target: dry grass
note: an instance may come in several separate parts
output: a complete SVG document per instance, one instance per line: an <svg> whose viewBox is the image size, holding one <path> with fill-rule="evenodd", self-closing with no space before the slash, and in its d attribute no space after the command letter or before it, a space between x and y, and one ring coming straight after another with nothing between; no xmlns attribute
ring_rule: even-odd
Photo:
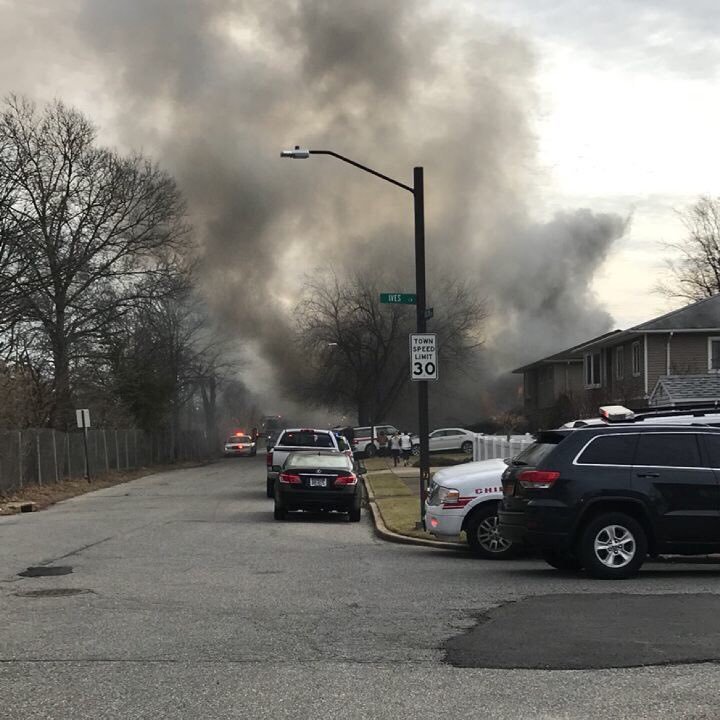
<svg viewBox="0 0 720 720"><path fill-rule="evenodd" d="M17 510L6 507L10 504L15 504L33 502L38 510L46 508L58 502L93 491L125 483L154 473L171 470L198 466L198 463L180 463L172 465L162 465L120 472L113 472L101 478L94 479L89 483L83 479L75 479L41 485L30 485L9 494L0 494L0 515L14 514Z"/></svg>

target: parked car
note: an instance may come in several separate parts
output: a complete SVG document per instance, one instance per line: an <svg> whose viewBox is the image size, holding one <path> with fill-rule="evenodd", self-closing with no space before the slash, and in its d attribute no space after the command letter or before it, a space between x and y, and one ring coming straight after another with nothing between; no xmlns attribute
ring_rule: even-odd
<svg viewBox="0 0 720 720"><path fill-rule="evenodd" d="M430 452L445 451L460 451L469 455L473 454L474 440L476 433L462 428L440 428L431 432L428 437ZM412 443L412 451L414 455L419 455L420 449L420 439L418 435L413 435L411 439Z"/></svg>
<svg viewBox="0 0 720 720"><path fill-rule="evenodd" d="M499 514L501 536L515 543L523 542L539 548L546 561L556 569L585 571L594 578L621 579L635 575L648 555L668 553L690 555L720 551L720 428L699 424L656 424L643 421L618 425L592 426L541 432L535 443L516 456L502 476L503 500Z"/></svg>
<svg viewBox="0 0 720 720"><path fill-rule="evenodd" d="M382 450L387 449L387 443L389 438L399 430L391 425L384 424L382 425L368 426L354 427L353 451L361 453L368 457L372 457Z"/></svg>
<svg viewBox="0 0 720 720"><path fill-rule="evenodd" d="M238 456L255 456L257 451L256 442L249 436L237 433L226 439L224 446L224 453L225 457Z"/></svg>
<svg viewBox="0 0 720 720"><path fill-rule="evenodd" d="M501 476L507 465L502 459L492 459L446 468L435 473L429 489L425 509L425 527L428 532L443 540L457 540L463 530L472 553L479 557L489 559L506 559L511 556L516 548L512 543L499 535L497 512L502 496Z"/></svg>
<svg viewBox="0 0 720 720"><path fill-rule="evenodd" d="M267 497L273 497L275 487L275 483L283 464L290 453L309 452L314 452L321 449L334 451L352 455L346 440L329 429L287 429L282 431L274 447L268 451L266 456L267 474L266 489Z"/></svg>
<svg viewBox="0 0 720 720"><path fill-rule="evenodd" d="M361 518L362 486L352 460L344 453L319 451L305 452L292 452L287 456L277 477L275 489L274 517L276 521L286 519L288 512L300 510L347 512L350 522L358 522Z"/></svg>

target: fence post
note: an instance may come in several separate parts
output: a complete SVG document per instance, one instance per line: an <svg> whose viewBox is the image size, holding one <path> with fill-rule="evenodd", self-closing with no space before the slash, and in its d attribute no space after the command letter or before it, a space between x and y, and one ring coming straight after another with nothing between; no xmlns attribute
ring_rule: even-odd
<svg viewBox="0 0 720 720"><path fill-rule="evenodd" d="M68 480L72 480L71 457L71 448L70 433L67 429L65 437L67 449L67 454Z"/></svg>
<svg viewBox="0 0 720 720"><path fill-rule="evenodd" d="M19 487L22 488L24 484L23 472L24 468L23 457L23 449L22 432L20 429L18 432L18 443L19 451L18 449L19 481Z"/></svg>
<svg viewBox="0 0 720 720"><path fill-rule="evenodd" d="M58 461L57 452L56 431L53 427L52 431L53 451L54 460L55 480L56 484L59 483Z"/></svg>
<svg viewBox="0 0 720 720"><path fill-rule="evenodd" d="M37 471L37 475L38 485L42 486L42 465L41 461L40 440L40 432L36 431L36 449Z"/></svg>
<svg viewBox="0 0 720 720"><path fill-rule="evenodd" d="M104 427L102 431L103 439L104 453L105 459L106 475L109 474L109 463L108 450L106 433L106 429Z"/></svg>
<svg viewBox="0 0 720 720"><path fill-rule="evenodd" d="M116 456L116 470L119 471L120 469L119 442L118 444L118 432L116 428L114 431L115 442Z"/></svg>
<svg viewBox="0 0 720 720"><path fill-rule="evenodd" d="M134 451L135 461L134 466L135 464L135 468L139 468L138 455L137 429L133 429Z"/></svg>
<svg viewBox="0 0 720 720"><path fill-rule="evenodd" d="M128 437L128 432L126 429L124 433L125 439L125 453L126 469L129 469L130 465L129 464L129 458Z"/></svg>

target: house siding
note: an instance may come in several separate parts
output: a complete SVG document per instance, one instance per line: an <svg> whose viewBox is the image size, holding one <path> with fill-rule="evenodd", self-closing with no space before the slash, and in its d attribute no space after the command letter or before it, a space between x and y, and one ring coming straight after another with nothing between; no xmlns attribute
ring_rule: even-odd
<svg viewBox="0 0 720 720"><path fill-rule="evenodd" d="M708 372L708 338L716 336L720 333L696 334L673 334L670 347L671 351L670 375L681 375L704 374Z"/></svg>
<svg viewBox="0 0 720 720"><path fill-rule="evenodd" d="M667 360L667 335L647 335L648 360L646 365L648 376L647 388L649 393L652 391L660 377L666 374Z"/></svg>

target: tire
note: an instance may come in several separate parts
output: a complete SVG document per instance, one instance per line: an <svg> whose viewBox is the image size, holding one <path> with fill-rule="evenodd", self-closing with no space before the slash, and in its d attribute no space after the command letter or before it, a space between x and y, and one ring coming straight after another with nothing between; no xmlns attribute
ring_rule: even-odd
<svg viewBox="0 0 720 720"><path fill-rule="evenodd" d="M487 503L474 510L468 519L465 528L468 545L475 556L485 559L502 560L512 557L516 549L511 542L499 536L498 531L497 503Z"/></svg>
<svg viewBox="0 0 720 720"><path fill-rule="evenodd" d="M542 558L547 564L556 569L565 572L570 572L574 573L582 571L583 566L582 561L574 555L567 552L563 552L555 550L543 550L541 553Z"/></svg>
<svg viewBox="0 0 720 720"><path fill-rule="evenodd" d="M277 521L283 521L287 519L287 510L283 508L276 502L275 503L273 513L274 519Z"/></svg>
<svg viewBox="0 0 720 720"><path fill-rule="evenodd" d="M636 575L646 558L648 545L645 531L639 522L630 516L620 512L612 512L599 515L591 520L582 531L578 546L578 554L589 576L600 579L626 579Z"/></svg>
<svg viewBox="0 0 720 720"><path fill-rule="evenodd" d="M268 479L266 483L266 493L268 498L273 498L274 496L274 481Z"/></svg>
<svg viewBox="0 0 720 720"><path fill-rule="evenodd" d="M361 519L361 507L356 507L358 508L353 508L349 511L348 516L348 520L351 522L359 522Z"/></svg>
<svg viewBox="0 0 720 720"><path fill-rule="evenodd" d="M420 452L420 448L419 444L416 444L412 446L411 453L413 456L419 456Z"/></svg>
<svg viewBox="0 0 720 720"><path fill-rule="evenodd" d="M473 452L473 443L470 441L466 441L462 443L460 450L464 453L470 456Z"/></svg>
<svg viewBox="0 0 720 720"><path fill-rule="evenodd" d="M374 457L377 453L377 449L375 445L372 443L368 443L365 448L364 451L365 455L370 458Z"/></svg>

